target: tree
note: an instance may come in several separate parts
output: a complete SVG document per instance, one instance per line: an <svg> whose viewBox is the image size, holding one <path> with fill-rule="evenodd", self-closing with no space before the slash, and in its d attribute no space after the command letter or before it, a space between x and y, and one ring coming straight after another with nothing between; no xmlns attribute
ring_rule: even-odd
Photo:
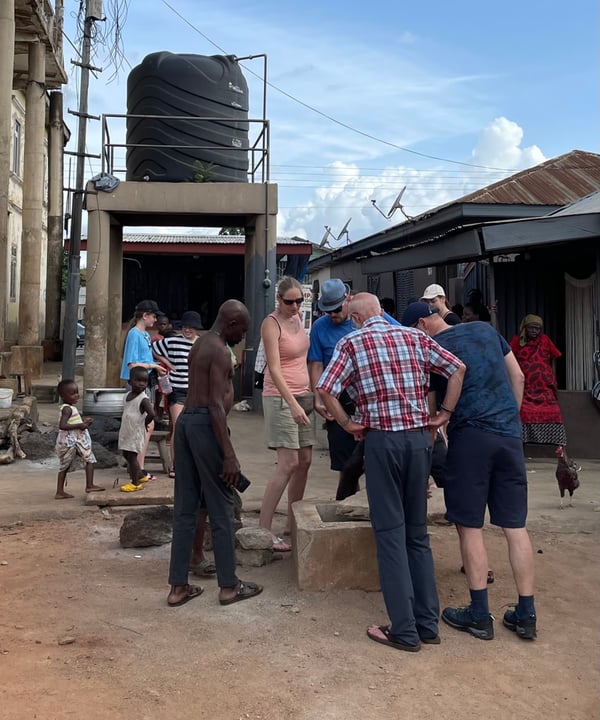
<svg viewBox="0 0 600 720"><path fill-rule="evenodd" d="M241 227L225 227L220 230L218 234L221 236L234 236L245 235L245 230Z"/></svg>

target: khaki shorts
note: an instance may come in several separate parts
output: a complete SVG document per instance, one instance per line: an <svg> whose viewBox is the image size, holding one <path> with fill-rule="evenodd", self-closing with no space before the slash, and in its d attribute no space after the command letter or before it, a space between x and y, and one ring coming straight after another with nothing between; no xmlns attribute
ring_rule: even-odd
<svg viewBox="0 0 600 720"><path fill-rule="evenodd" d="M263 396L262 400L265 423L265 432L267 444L270 449L285 448L296 450L314 445L314 432L315 412L310 414L311 425L301 425L296 423L286 402L279 396Z"/></svg>

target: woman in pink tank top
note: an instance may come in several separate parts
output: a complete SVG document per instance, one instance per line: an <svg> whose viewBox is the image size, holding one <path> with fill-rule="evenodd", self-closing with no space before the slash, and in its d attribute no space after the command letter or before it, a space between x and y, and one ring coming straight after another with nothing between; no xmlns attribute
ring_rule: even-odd
<svg viewBox="0 0 600 720"><path fill-rule="evenodd" d="M277 308L262 322L261 331L267 362L265 371L263 393L263 408L265 420L265 431L269 448L277 450L277 462L274 475L267 484L261 509L259 525L272 532L275 551L283 552L291 550L291 545L275 535L272 531L272 523L275 511L286 487L288 491L288 529L290 520L292 503L303 499L308 473L312 458L312 446L314 442L314 429L309 416L311 411L305 403L303 408L297 398L310 399L310 385L307 364L309 339L303 327L300 311L303 300L301 284L294 278L284 276L277 287Z"/></svg>

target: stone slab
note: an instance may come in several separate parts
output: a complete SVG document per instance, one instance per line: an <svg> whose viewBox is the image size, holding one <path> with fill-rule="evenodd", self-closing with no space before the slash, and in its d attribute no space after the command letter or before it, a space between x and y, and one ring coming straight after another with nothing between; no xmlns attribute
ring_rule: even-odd
<svg viewBox="0 0 600 720"><path fill-rule="evenodd" d="M129 493L122 492L119 488L108 488L102 492L97 492L86 494L85 501L85 505L96 505L101 507L108 506L133 506L156 505L173 505L173 480L159 478L155 481L144 484L143 490ZM124 485L128 480L125 474L121 480Z"/></svg>
<svg viewBox="0 0 600 720"><path fill-rule="evenodd" d="M369 520L370 516L367 494L365 488L354 495L336 503L335 511L340 520ZM444 522L445 508L443 489L432 486L430 489L431 496L428 501L428 514L427 518L428 524L437 524Z"/></svg>

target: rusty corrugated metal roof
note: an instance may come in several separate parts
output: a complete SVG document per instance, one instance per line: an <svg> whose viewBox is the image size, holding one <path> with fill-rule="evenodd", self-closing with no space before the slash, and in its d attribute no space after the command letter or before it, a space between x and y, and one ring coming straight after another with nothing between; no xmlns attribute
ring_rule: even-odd
<svg viewBox="0 0 600 720"><path fill-rule="evenodd" d="M543 205L566 205L600 189L600 155L578 150L574 150L511 176L505 179L462 197L452 203L485 203Z"/></svg>

